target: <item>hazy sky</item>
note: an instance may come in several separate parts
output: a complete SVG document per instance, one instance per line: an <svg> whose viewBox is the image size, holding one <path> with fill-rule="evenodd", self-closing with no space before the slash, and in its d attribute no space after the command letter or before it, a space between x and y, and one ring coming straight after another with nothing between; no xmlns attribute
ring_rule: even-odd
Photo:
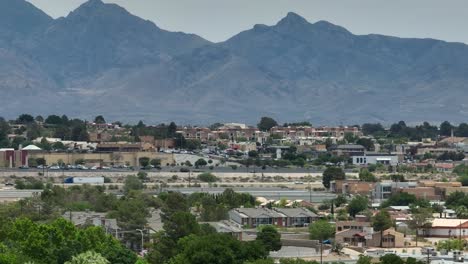
<svg viewBox="0 0 468 264"><path fill-rule="evenodd" d="M143 18L151 20L163 29L197 34L211 41L222 41L244 30L249 29L255 24L273 25L290 11L296 12L311 22L326 20L344 27L356 34L375 33L405 37L431 38L468 43L468 0L462 0L105 0L106 3L116 3L124 7L130 12ZM53 17L65 16L86 0L28 0L32 3Z"/></svg>

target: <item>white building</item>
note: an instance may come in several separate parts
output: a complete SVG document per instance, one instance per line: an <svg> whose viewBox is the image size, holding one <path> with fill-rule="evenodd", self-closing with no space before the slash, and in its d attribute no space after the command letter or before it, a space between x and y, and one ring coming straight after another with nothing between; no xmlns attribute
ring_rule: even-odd
<svg viewBox="0 0 468 264"><path fill-rule="evenodd" d="M352 156L352 161L354 165L359 165L363 166L371 164L381 164L394 166L398 165L399 161L398 155L394 154L376 153L364 153L364 155L362 155Z"/></svg>
<svg viewBox="0 0 468 264"><path fill-rule="evenodd" d="M432 219L432 223L430 227L421 229L419 230L419 234L423 236L430 237L453 238L464 238L468 237L468 219L454 219L440 218Z"/></svg>

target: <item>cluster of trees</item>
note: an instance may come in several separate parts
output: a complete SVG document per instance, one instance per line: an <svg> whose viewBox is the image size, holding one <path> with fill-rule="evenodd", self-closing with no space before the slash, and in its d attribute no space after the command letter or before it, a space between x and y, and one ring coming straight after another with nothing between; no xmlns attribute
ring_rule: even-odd
<svg viewBox="0 0 468 264"><path fill-rule="evenodd" d="M454 136L467 137L468 135L468 123L462 123L457 126L453 125L447 121L445 121L438 126L425 122L421 125L417 125L413 127L407 126L403 120L399 122L391 125L390 130L386 131L384 127L380 123L375 124L367 123L361 126L362 130L365 135L372 135L375 137L383 137L402 138L406 138L412 140L420 140L424 138L428 138L435 139L439 136L451 136L453 130Z"/></svg>
<svg viewBox="0 0 468 264"><path fill-rule="evenodd" d="M426 262L421 260L416 260L415 258L407 257L406 260L395 254L387 254L381 257L379 262L375 261L372 257L361 255L358 260L356 264L426 264Z"/></svg>
<svg viewBox="0 0 468 264"><path fill-rule="evenodd" d="M209 224L200 225L190 210L191 206L200 208L200 219L207 221L226 219L228 210L235 207L252 207L255 203L255 198L248 194L235 193L231 188L219 195L197 194L185 196L178 192L162 193L156 198L142 193L143 184L138 176L128 176L125 182L125 193L121 198L105 193L103 187L81 186L74 186L67 189L46 184L41 195L14 203L0 205L0 263L14 264L32 261L36 263L81 263L80 260L96 260L92 263L115 263L130 264L147 262L137 259L135 254L127 249L118 241L107 235L101 228L95 227L76 228L62 216L63 212L89 210L107 213L108 218L116 218L120 227L124 230L134 230L144 227L151 208L160 208L162 213L163 229L154 236L154 243L146 243L145 248L150 249L145 260L150 263L227 263L240 264L261 259L266 261L270 250L277 250L281 247L280 236L274 227L264 227L255 241L241 242L229 235L218 234ZM141 236L130 232L125 234L124 242L139 245Z"/></svg>
<svg viewBox="0 0 468 264"><path fill-rule="evenodd" d="M463 186L468 186L468 166L463 164L461 164L454 168L453 173L454 173L458 175L458 181L460 181L461 182Z"/></svg>
<svg viewBox="0 0 468 264"><path fill-rule="evenodd" d="M106 234L102 228L98 227L88 227L80 229L76 228L72 223L64 219L58 219L49 223L38 223L26 218L21 218L14 220L3 221L0 225L0 263L10 264L27 263L47 264L78 263L77 260L87 257L80 254L90 251L100 254L98 258L105 259L106 263L111 263L134 264L137 260L136 254L126 248L118 241L111 236ZM90 259L89 255L86 260Z"/></svg>
<svg viewBox="0 0 468 264"><path fill-rule="evenodd" d="M195 207L200 213L200 217L202 221L215 221L224 220L228 218L228 212L230 209L242 207L249 208L255 206L255 198L247 193L237 193L230 189L226 189L223 193L219 194L197 193L193 194L188 197L188 202L191 207Z"/></svg>
<svg viewBox="0 0 468 264"><path fill-rule="evenodd" d="M199 181L211 183L218 181L218 179L214 174L207 172L206 172L198 175L197 178Z"/></svg>
<svg viewBox="0 0 468 264"><path fill-rule="evenodd" d="M163 231L158 232L154 237L154 241L149 247L150 249L147 258L150 263L179 263L183 264L190 263L196 264L200 263L239 264L249 261L254 261L258 259L266 259L268 255L268 247L275 246L269 239L259 239L254 241L246 242L238 241L230 235L217 234L213 227L207 224L198 224L194 215L190 213L190 204L188 198L177 192L161 194L160 197L163 201L162 211ZM225 193L222 199L228 199L232 194ZM274 235L266 235L262 237L273 237L277 241Z"/></svg>
<svg viewBox="0 0 468 264"><path fill-rule="evenodd" d="M335 166L339 164L347 161L348 160L344 157L341 157L333 155L330 153L322 153L324 154L319 154L317 158L312 161L313 165L317 165L331 164L335 165Z"/></svg>
<svg viewBox="0 0 468 264"><path fill-rule="evenodd" d="M445 161L449 160L456 161L460 161L464 159L465 157L464 153L462 152L456 152L450 151L452 152L445 152L437 157L437 160Z"/></svg>
<svg viewBox="0 0 468 264"><path fill-rule="evenodd" d="M28 114L22 114L14 121L17 124L23 125L19 128L14 130L6 120L0 117L0 147L8 147L17 148L21 143L23 146L31 144L31 141L39 137L54 137L66 140L85 141L89 140L89 138L85 121L78 119L70 119L65 115L60 116L54 115L50 115L45 119L41 116L34 117ZM47 150L54 149L63 149L63 146L53 146L45 142L41 142L40 147L41 147ZM6 136L12 133L18 135L25 135L25 137L15 137L11 143Z"/></svg>
<svg viewBox="0 0 468 264"><path fill-rule="evenodd" d="M386 208L390 206L408 206L410 205L422 207L430 207L430 204L428 200L422 199L417 199L415 195L404 192L400 192L393 195L388 199L380 205L384 208Z"/></svg>
<svg viewBox="0 0 468 264"><path fill-rule="evenodd" d="M28 114L21 114L13 123L24 125L19 129L13 130L10 126L8 121L0 117L0 147L12 147L17 148L20 144L25 145L31 144L31 140L41 137L51 137L60 138L64 140L83 141L89 140L89 137L85 120L77 119L71 119L64 115L50 115L45 118L41 116L34 117ZM137 125L125 125L131 132L129 137L124 139L130 141L139 141L139 136L153 136L157 139L166 139L171 138L175 139L176 147L193 150L202 148L200 140L187 140L181 134L177 134L177 126L173 121L169 125L163 124L155 126L146 126L141 120ZM46 150L63 150L65 147L58 145L54 146L46 142L41 142L39 146ZM11 133L21 135L25 134L27 138L19 137L15 138L11 143L7 136ZM95 116L94 123L100 124L107 123L103 116ZM115 124L122 125L120 122L114 122Z"/></svg>
<svg viewBox="0 0 468 264"><path fill-rule="evenodd" d="M468 195L463 192L457 192L459 191L451 193L446 199L445 204L448 208L454 209L456 212L458 217L463 218L468 218L468 214L467 210L468 206Z"/></svg>

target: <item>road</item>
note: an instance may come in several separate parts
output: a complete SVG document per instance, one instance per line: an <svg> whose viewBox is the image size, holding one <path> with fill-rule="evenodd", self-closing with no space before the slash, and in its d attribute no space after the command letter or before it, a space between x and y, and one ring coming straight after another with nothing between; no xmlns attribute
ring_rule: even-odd
<svg viewBox="0 0 468 264"><path fill-rule="evenodd" d="M236 169L232 169L231 167L223 166L214 167L210 170L208 166L201 168L197 169L193 167L189 167L191 171L196 172L204 171L233 173L237 172L246 173L246 172L253 173L323 173L323 169L309 168L311 169L303 168L278 168L268 167L264 170L260 167L239 167ZM138 170L112 168L104 170L82 170L78 169L62 170L40 169L34 168L24 169L12 168L14 169L4 168L0 168L0 172L18 173L23 172L37 172L35 173L44 172L77 172L133 172ZM188 167L176 166L163 166L160 171L156 169L148 170L144 170L150 172L179 172L181 168L187 169ZM344 171L347 173L352 173L353 170L348 169Z"/></svg>
<svg viewBox="0 0 468 264"><path fill-rule="evenodd" d="M31 197L39 194L43 191L41 190L25 190L5 189L0 189L0 202L16 201L17 200Z"/></svg>

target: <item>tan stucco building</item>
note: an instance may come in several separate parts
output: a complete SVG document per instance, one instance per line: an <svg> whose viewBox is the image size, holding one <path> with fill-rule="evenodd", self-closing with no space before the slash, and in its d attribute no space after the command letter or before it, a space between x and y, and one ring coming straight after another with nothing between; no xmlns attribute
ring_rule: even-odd
<svg viewBox="0 0 468 264"><path fill-rule="evenodd" d="M80 160L84 160L86 164L90 164L98 166L123 165L134 166L139 166L139 158L146 157L150 159L160 159L162 165L171 165L175 162L173 154L153 152L114 152L110 153L34 153L29 155L29 158L44 158L47 165L58 164L58 163L73 164Z"/></svg>

